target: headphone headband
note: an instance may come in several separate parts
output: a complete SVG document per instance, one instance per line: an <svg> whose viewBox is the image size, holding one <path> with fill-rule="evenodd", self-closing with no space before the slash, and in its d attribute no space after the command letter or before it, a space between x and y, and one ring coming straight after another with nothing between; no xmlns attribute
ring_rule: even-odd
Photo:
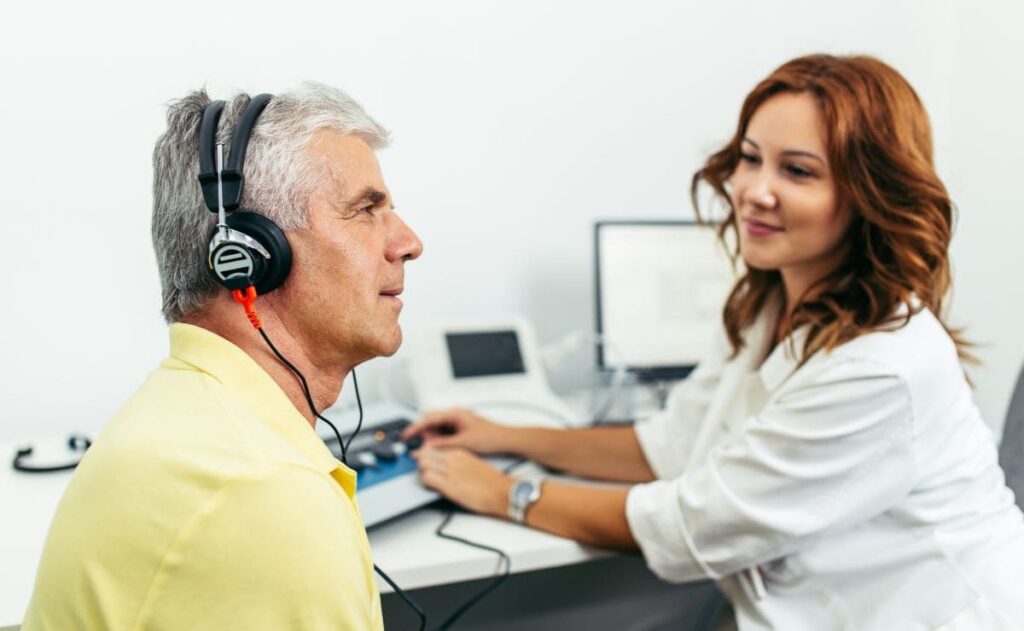
<svg viewBox="0 0 1024 631"><path fill-rule="evenodd" d="M244 182L244 163L250 138L257 119L273 97L269 94L260 94L251 99L244 110L234 130L227 165L220 173L224 208L228 211L236 210L240 205ZM217 192L218 181L215 163L216 133L220 117L225 105L225 101L213 101L204 110L200 127L199 144L199 160L200 172L199 177L205 204L213 212L219 212Z"/></svg>
<svg viewBox="0 0 1024 631"><path fill-rule="evenodd" d="M264 93L252 98L243 112L233 134L231 148L228 158L227 169L242 172L248 144L256 121L271 99L271 95Z"/></svg>
<svg viewBox="0 0 1024 631"><path fill-rule="evenodd" d="M252 131L256 121L271 99L271 94L261 94L252 98L244 110L234 131L227 166L222 172L223 201L225 210L232 211L239 207L241 200L244 181L244 162Z"/></svg>
<svg viewBox="0 0 1024 631"><path fill-rule="evenodd" d="M199 164L199 179L205 204L214 213L218 212L217 173L215 162L216 134L220 117L225 106L225 101L219 100L208 104L203 112L199 133L199 148L198 152Z"/></svg>

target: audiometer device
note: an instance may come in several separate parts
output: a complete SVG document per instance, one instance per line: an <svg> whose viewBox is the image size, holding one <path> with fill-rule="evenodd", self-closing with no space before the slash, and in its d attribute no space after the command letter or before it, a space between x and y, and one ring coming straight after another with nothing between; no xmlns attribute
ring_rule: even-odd
<svg viewBox="0 0 1024 631"><path fill-rule="evenodd" d="M424 410L452 407L465 407L491 416L495 421L511 424L533 424L562 425L574 423L577 415L551 390L543 370L533 332L527 321L517 316L500 320L452 323L421 329L408 340L411 374L419 409Z"/></svg>

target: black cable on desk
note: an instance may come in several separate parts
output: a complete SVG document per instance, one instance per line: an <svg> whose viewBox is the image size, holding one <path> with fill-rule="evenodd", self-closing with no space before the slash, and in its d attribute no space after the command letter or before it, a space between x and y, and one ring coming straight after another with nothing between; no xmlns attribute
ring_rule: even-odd
<svg viewBox="0 0 1024 631"><path fill-rule="evenodd" d="M449 524L455 512L450 509L434 533L439 537L457 542L476 548L496 553L504 563L504 572L498 577L487 585L478 593L447 617L438 627L438 631L442 631L448 629L463 615L471 608L500 586L511 575L511 559L507 553L497 548L471 541L461 537L444 532L444 530Z"/></svg>

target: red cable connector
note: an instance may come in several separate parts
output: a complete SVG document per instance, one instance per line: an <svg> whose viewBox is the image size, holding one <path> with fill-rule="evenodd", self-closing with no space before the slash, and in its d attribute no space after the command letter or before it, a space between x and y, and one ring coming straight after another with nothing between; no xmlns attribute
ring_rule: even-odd
<svg viewBox="0 0 1024 631"><path fill-rule="evenodd" d="M262 325L260 320L253 307L253 304L257 298L257 294L254 286L249 285L243 294L241 290L233 290L232 294L235 301L243 306L246 314L250 322L255 329L260 329Z"/></svg>

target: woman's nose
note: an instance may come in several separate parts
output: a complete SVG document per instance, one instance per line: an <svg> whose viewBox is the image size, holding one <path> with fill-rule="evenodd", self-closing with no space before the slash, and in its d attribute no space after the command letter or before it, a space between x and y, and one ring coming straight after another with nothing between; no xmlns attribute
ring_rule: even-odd
<svg viewBox="0 0 1024 631"><path fill-rule="evenodd" d="M752 181L745 191L744 198L751 203L761 207L772 208L777 205L777 198L771 178L766 173L761 173Z"/></svg>

